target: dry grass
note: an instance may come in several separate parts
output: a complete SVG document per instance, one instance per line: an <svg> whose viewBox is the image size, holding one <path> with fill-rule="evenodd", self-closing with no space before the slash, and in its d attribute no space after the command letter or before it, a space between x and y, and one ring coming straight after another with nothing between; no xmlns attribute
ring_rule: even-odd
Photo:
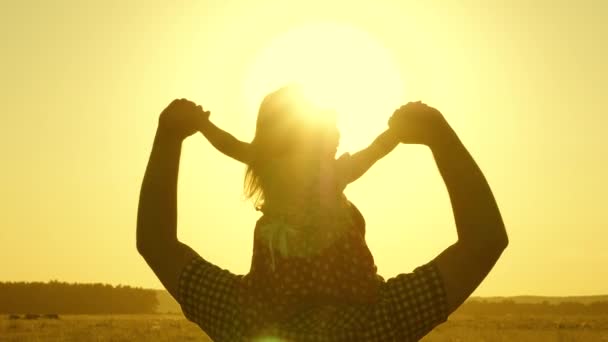
<svg viewBox="0 0 608 342"><path fill-rule="evenodd" d="M0 342L32 342L36 341L79 342L85 341L108 342L127 341L131 342L144 341L184 341L209 342L210 340L201 332L200 328L184 319L182 315L131 315L91 316L79 315L75 316L61 316L61 320L9 320L5 317L0 320Z"/></svg>
<svg viewBox="0 0 608 342"><path fill-rule="evenodd" d="M118 316L62 316L60 320L8 320L6 316L0 318L0 341L4 342L57 341L61 342L104 341L112 342L125 341L187 341L206 342L210 341L197 326L187 321L181 315L156 315ZM569 342L608 342L608 316L569 317L545 316L513 316L475 317L462 315L453 317L424 338L422 342L499 341L546 342L550 341Z"/></svg>
<svg viewBox="0 0 608 342"><path fill-rule="evenodd" d="M564 342L608 342L608 316L571 316L567 317L551 316L521 316L511 315L507 316L481 317L475 316L455 315L434 330L421 341L426 342L453 342L476 341L500 341L543 342L555 341Z"/></svg>

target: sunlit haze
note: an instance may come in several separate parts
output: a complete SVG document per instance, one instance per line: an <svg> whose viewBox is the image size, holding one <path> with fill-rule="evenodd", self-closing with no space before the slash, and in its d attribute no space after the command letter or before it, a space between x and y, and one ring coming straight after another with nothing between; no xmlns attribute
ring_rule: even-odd
<svg viewBox="0 0 608 342"><path fill-rule="evenodd" d="M211 111L211 121L246 142L253 137L258 106L266 93L295 81L305 86L317 101L338 111L341 136L339 153L354 152L368 145L386 126L391 113L405 102L420 100L441 110L483 170L493 190L509 233L510 246L474 295L587 295L608 293L608 180L608 156L605 132L608 127L608 1L387 1L233 1L150 1L22 1L4 2L0 9L2 123L0 127L1 185L0 281L41 281L98 282L162 288L135 248L135 224L139 191L160 112L175 98L187 98ZM381 275L388 277L410 271L431 259L457 239L448 194L427 147L402 145L346 189L346 196L359 207L367 222L366 238ZM184 142L179 183L179 238L212 262L236 273L246 273L250 266L254 223L259 215L241 193L245 167L215 150L199 133Z"/></svg>

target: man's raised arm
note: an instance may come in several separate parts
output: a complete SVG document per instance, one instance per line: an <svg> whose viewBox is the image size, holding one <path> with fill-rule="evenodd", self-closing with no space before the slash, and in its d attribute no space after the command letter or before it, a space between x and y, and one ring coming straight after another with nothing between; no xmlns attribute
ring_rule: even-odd
<svg viewBox="0 0 608 342"><path fill-rule="evenodd" d="M458 234L458 241L436 257L435 262L443 279L447 295L448 313L452 312L468 298L490 271L508 244L508 239L503 221L491 190L482 172L460 140L439 111L420 103L411 103L398 110L391 120L391 126L396 126L400 131L402 142L409 143L424 144L430 147L449 193Z"/></svg>
<svg viewBox="0 0 608 342"><path fill-rule="evenodd" d="M183 99L173 101L161 114L157 131L149 160L142 184L139 203L137 221L137 249L168 291L178 299L178 282L182 269L192 257L193 251L187 246L179 242L177 238L177 183L182 140L195 133L202 117L202 109L189 101Z"/></svg>

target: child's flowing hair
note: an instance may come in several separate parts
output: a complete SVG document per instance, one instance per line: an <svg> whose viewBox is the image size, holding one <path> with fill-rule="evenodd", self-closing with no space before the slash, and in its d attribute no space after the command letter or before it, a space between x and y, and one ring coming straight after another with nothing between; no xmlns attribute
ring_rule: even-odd
<svg viewBox="0 0 608 342"><path fill-rule="evenodd" d="M287 155L293 148L295 144L304 142L310 127L310 120L306 117L317 108L307 99L301 86L297 85L287 85L265 96L260 106L257 119L255 135L251 144L253 152L253 157L247 167L244 182L244 195L253 201L255 207L259 209L264 205L264 189L268 177L272 177L264 168L270 160Z"/></svg>

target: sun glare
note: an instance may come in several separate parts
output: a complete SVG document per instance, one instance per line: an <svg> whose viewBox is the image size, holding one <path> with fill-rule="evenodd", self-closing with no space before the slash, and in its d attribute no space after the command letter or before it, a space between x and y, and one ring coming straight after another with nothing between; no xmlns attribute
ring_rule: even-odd
<svg viewBox="0 0 608 342"><path fill-rule="evenodd" d="M399 68L389 52L378 40L368 33L354 27L332 23L315 23L295 28L271 39L268 44L260 49L253 60L248 74L244 81L244 89L247 99L247 106L253 113L257 113L257 108L264 95L284 85L292 83L300 84L312 100L322 106L338 111L339 123L343 139L340 146L348 148L369 142L362 138L372 137L378 134L376 127L384 127L389 116L405 98L405 92Z"/></svg>

